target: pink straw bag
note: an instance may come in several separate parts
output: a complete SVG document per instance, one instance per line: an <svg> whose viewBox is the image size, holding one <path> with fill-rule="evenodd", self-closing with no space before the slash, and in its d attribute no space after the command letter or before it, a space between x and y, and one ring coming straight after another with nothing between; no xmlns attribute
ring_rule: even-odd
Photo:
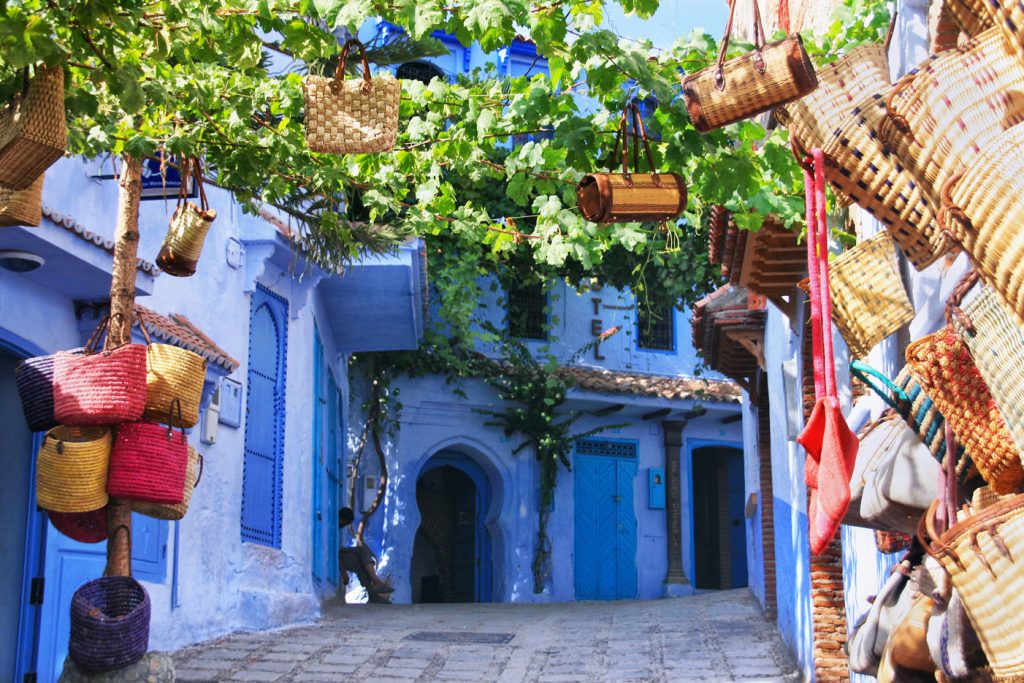
<svg viewBox="0 0 1024 683"><path fill-rule="evenodd" d="M112 497L135 501L177 505L183 501L188 460L188 447L186 435L183 430L176 434L174 428L151 422L136 422L121 425L118 429L111 454L107 484L107 492ZM177 423L181 423L180 406L176 400ZM175 423L173 414L168 416L168 423Z"/></svg>
<svg viewBox="0 0 1024 683"><path fill-rule="evenodd" d="M808 238L807 248L811 295L811 322L816 402L805 427L796 440L808 451L805 463L805 480L809 490L808 513L811 554L820 554L826 549L841 523L850 503L850 480L860 442L847 424L841 410L836 386L831 319L824 167L824 155L819 147L812 151L814 166L814 176L805 168Z"/></svg>

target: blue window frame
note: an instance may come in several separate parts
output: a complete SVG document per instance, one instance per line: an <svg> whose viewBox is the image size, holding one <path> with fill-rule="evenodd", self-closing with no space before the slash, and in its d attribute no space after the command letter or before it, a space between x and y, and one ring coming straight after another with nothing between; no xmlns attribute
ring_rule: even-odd
<svg viewBox="0 0 1024 683"><path fill-rule="evenodd" d="M285 405L285 378L287 343L287 301L258 286L252 296L251 304L243 474L241 523L241 540L279 548L281 543L281 527Z"/></svg>

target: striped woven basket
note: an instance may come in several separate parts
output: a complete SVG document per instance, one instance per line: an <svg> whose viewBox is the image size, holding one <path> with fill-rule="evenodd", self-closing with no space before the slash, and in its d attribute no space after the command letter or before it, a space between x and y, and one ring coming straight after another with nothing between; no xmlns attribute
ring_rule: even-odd
<svg viewBox="0 0 1024 683"><path fill-rule="evenodd" d="M17 190L27 189L55 162L65 153L67 146L66 115L64 105L64 74L62 66L48 68L38 68L34 78L27 81L25 91L17 96L0 114L0 185Z"/></svg>
<svg viewBox="0 0 1024 683"><path fill-rule="evenodd" d="M882 90L890 84L888 56L883 45L865 45L855 49L835 62L817 69L818 88L802 98L777 109L775 115L782 124L789 127L791 135L804 151L823 146L852 110L864 97Z"/></svg>
<svg viewBox="0 0 1024 683"><path fill-rule="evenodd" d="M132 507L135 512L154 518L168 520L180 520L186 515L192 495L202 476L203 460L201 455L193 447L189 446L188 451L188 464L182 501L177 504L163 504L144 502L135 502Z"/></svg>
<svg viewBox="0 0 1024 683"><path fill-rule="evenodd" d="M935 216L939 203L928 188L923 187L897 157L892 149L883 143L878 134L879 124L886 115L885 99L890 89L869 96L860 102L823 147L827 161L825 172L831 185L879 219L892 234L896 242L914 266L920 270L935 262L952 248L952 241L937 227Z"/></svg>
<svg viewBox="0 0 1024 683"><path fill-rule="evenodd" d="M1018 0L984 0L974 0L975 3L983 4L988 16L999 29L1020 60L1024 61L1024 5Z"/></svg>
<svg viewBox="0 0 1024 683"><path fill-rule="evenodd" d="M932 188L935 196L947 180L969 162L980 150L1003 132L1024 120L1024 66L1012 55L998 30L993 28L973 39L964 47L931 57L897 84L886 103L887 115L879 125L879 133L918 179Z"/></svg>
<svg viewBox="0 0 1024 683"><path fill-rule="evenodd" d="M832 316L853 356L859 358L866 356L874 346L912 320L915 314L905 289L897 267L892 236L884 231L855 246L837 257L830 266L829 283L833 303Z"/></svg>
<svg viewBox="0 0 1024 683"><path fill-rule="evenodd" d="M15 190L0 185L0 227L26 226L35 227L40 225L42 218L42 195L44 176L40 175L26 190Z"/></svg>
<svg viewBox="0 0 1024 683"><path fill-rule="evenodd" d="M994 25L993 14L986 5L991 0L943 0L942 4L946 7L963 32L970 36L975 36Z"/></svg>
<svg viewBox="0 0 1024 683"><path fill-rule="evenodd" d="M985 381L1019 451L1024 454L1024 332L991 288L982 287L977 296L964 304L961 315L953 316L953 324Z"/></svg>
<svg viewBox="0 0 1024 683"><path fill-rule="evenodd" d="M939 501L934 502L925 517L931 539L925 549L939 560L948 573L979 638L995 679L1002 681L1024 681L1024 590L1021 585L1024 575L1024 494L997 502L965 518L944 533L938 534L936 517Z"/></svg>
<svg viewBox="0 0 1024 683"><path fill-rule="evenodd" d="M1024 177L1024 124L1019 124L1000 135L984 148L971 163L963 174L954 176L943 185L941 221L970 255L983 280L997 292L1019 321L1024 322L1024 232L1020 228L1024 215L1024 207L1019 188L1020 179Z"/></svg>
<svg viewBox="0 0 1024 683"><path fill-rule="evenodd" d="M70 513L89 512L105 507L108 501L106 489L108 466L112 445L112 435L107 427L73 427L59 426L46 433L37 457L36 489L38 505L49 511Z"/></svg>
<svg viewBox="0 0 1024 683"><path fill-rule="evenodd" d="M907 348L906 357L909 368L949 423L957 437L971 455L980 474L996 493L1014 492L1024 481L1024 473L1019 452L983 378L971 358L967 348L950 325L943 329L914 342Z"/></svg>

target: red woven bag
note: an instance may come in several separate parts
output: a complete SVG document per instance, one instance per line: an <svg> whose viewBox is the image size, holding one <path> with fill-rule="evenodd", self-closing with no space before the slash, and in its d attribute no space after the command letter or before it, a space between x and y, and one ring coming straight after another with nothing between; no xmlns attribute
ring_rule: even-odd
<svg viewBox="0 0 1024 683"><path fill-rule="evenodd" d="M184 430L175 431L172 427L153 422L143 422L125 423L118 428L110 460L106 492L112 497L136 501L175 505L183 501L188 458L188 445ZM180 405L175 400L172 411L176 406L180 422ZM171 415L167 421L173 422Z"/></svg>
<svg viewBox="0 0 1024 683"><path fill-rule="evenodd" d="M54 362L54 417L59 424L75 426L114 425L141 419L145 408L146 388L147 346L139 344L127 344L115 349L96 352L98 342L110 319L106 317L93 333L83 354L57 352Z"/></svg>

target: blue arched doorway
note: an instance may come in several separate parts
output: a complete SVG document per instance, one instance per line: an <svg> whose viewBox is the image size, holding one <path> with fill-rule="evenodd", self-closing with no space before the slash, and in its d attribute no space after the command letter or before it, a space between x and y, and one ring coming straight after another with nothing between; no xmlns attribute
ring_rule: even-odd
<svg viewBox="0 0 1024 683"><path fill-rule="evenodd" d="M486 520L492 504L492 488L486 473L474 460L459 451L444 449L432 456L423 467L417 480L416 495L421 521L415 537L410 573L413 602L491 602L493 591L492 543Z"/></svg>

